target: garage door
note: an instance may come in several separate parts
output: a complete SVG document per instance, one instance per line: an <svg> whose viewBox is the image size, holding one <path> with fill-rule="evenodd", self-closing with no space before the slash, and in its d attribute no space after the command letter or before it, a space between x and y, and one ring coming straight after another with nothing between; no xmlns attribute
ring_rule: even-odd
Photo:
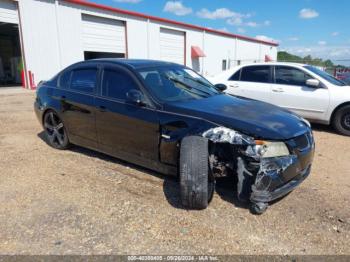
<svg viewBox="0 0 350 262"><path fill-rule="evenodd" d="M126 54L126 45L125 26L125 22L111 19L107 19L88 15L82 15L83 30L82 34L83 40L83 45L84 51L103 52L117 53Z"/></svg>
<svg viewBox="0 0 350 262"><path fill-rule="evenodd" d="M185 64L185 33L180 31L173 30L162 28L160 30L160 59L166 61L174 62L180 64Z"/></svg>
<svg viewBox="0 0 350 262"><path fill-rule="evenodd" d="M0 0L0 22L18 24L18 13L17 9L16 4L14 1L2 0Z"/></svg>

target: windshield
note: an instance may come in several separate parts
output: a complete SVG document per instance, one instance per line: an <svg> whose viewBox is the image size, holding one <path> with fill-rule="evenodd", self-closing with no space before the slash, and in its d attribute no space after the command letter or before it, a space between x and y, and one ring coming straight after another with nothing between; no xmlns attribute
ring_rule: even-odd
<svg viewBox="0 0 350 262"><path fill-rule="evenodd" d="M159 100L169 102L173 102L205 98L220 94L220 92L208 81L197 73L190 69L179 66L165 66L161 67L157 67L137 70L142 77L149 91Z"/></svg>
<svg viewBox="0 0 350 262"><path fill-rule="evenodd" d="M321 70L315 67L311 66L304 66L304 68L305 68L321 77L326 80L332 84L339 86L345 86L346 84L340 80L337 79L324 71Z"/></svg>

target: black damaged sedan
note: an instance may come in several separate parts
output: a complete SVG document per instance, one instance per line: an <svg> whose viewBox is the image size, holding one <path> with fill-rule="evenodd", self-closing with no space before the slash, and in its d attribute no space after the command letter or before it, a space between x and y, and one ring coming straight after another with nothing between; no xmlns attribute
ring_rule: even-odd
<svg viewBox="0 0 350 262"><path fill-rule="evenodd" d="M201 76L192 70L180 65L165 62L145 60L103 59L80 62L65 69L52 79L41 83L38 89L35 104L35 112L46 133L48 143L54 148L65 149L74 144L93 149L165 174L180 176L181 201L186 208L203 209L207 207L214 193L216 177L233 176L237 182L237 197L243 201L250 201L252 212L260 214L265 211L269 202L287 194L302 182L310 173L314 152L314 141L309 123L300 117L278 107L258 101L228 95L223 93L225 86L214 86Z"/></svg>

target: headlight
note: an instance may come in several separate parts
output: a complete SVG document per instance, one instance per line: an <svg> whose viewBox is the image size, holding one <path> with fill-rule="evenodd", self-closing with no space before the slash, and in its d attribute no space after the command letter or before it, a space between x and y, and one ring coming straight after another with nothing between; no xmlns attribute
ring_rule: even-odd
<svg viewBox="0 0 350 262"><path fill-rule="evenodd" d="M256 154L263 158L278 157L283 156L287 156L290 154L288 149L285 143L283 142L272 142L268 141L256 140L256 145L254 146L254 150Z"/></svg>
<svg viewBox="0 0 350 262"><path fill-rule="evenodd" d="M260 140L254 140L254 138L246 135L234 130L224 127L218 127L207 130L201 135L205 137L214 142L227 143L234 145L238 145L247 146L242 153L250 157L257 158L266 158L273 157L286 156L290 155L289 151L285 143L281 142L276 142Z"/></svg>

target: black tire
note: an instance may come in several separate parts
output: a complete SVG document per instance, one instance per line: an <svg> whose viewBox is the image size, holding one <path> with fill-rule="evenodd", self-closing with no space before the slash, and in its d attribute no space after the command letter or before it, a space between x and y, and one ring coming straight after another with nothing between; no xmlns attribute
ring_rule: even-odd
<svg viewBox="0 0 350 262"><path fill-rule="evenodd" d="M350 105L347 105L342 107L335 112L332 123L334 129L339 133L343 135L350 136Z"/></svg>
<svg viewBox="0 0 350 262"><path fill-rule="evenodd" d="M45 114L43 118L43 124L47 142L50 146L56 149L63 150L69 148L70 144L65 126L59 116L54 111L50 110L45 113Z"/></svg>
<svg viewBox="0 0 350 262"><path fill-rule="evenodd" d="M215 183L214 179L209 174L208 144L208 140L204 138L196 136L190 136L184 138L181 143L179 168L180 178L180 193L182 205L187 208L192 209L203 209L207 208L209 202L212 198L214 191Z"/></svg>

